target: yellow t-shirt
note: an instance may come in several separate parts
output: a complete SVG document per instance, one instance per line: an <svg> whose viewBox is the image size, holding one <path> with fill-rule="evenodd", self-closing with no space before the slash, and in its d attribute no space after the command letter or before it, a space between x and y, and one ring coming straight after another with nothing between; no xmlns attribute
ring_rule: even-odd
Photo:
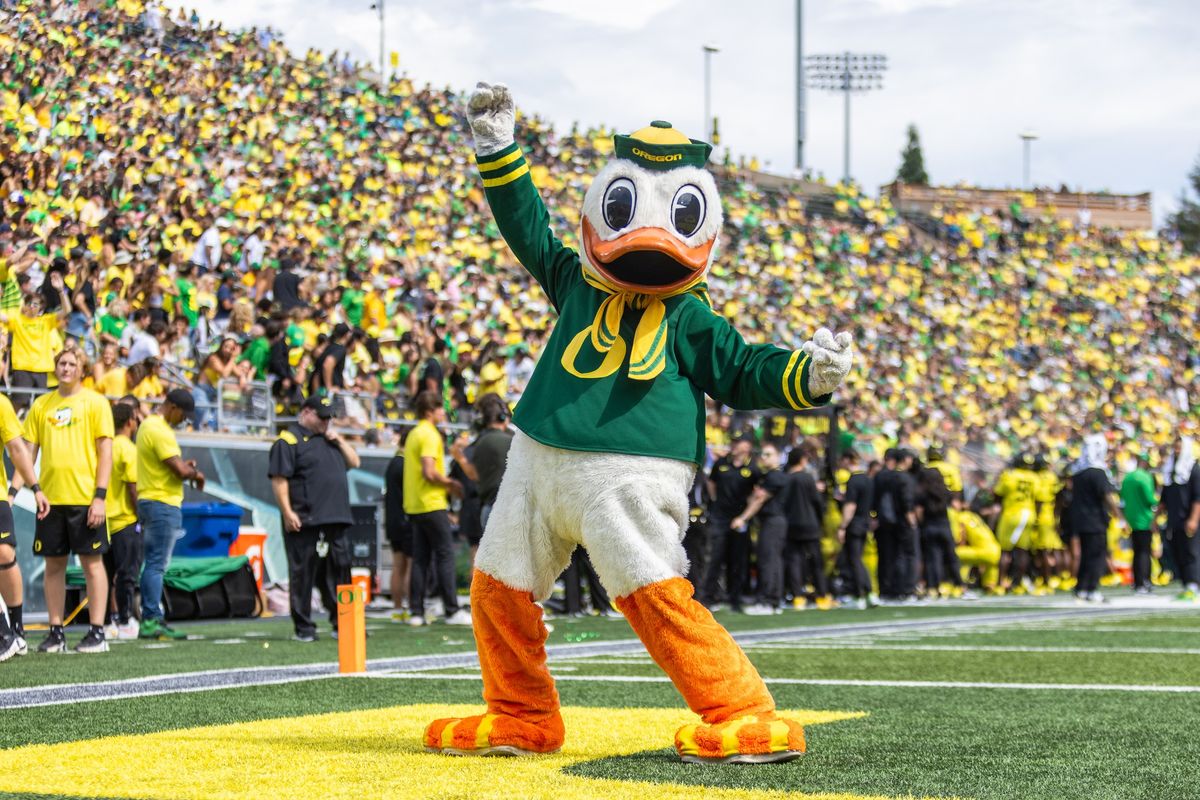
<svg viewBox="0 0 1200 800"><path fill-rule="evenodd" d="M19 311L8 317L7 328L12 334L12 366L14 370L46 373L54 371L53 357L57 351L55 344L58 320L55 314L43 314L37 317L29 317Z"/></svg>
<svg viewBox="0 0 1200 800"><path fill-rule="evenodd" d="M0 395L0 441L0 447L22 435L21 425L17 418L10 400L5 395ZM9 484L7 472L1 457L0 459L0 498L5 497Z"/></svg>
<svg viewBox="0 0 1200 800"><path fill-rule="evenodd" d="M142 422L137 435L137 488L139 500L153 500L175 506L181 506L184 493L182 480L163 462L174 456L182 456L173 430L159 414L152 414Z"/></svg>
<svg viewBox="0 0 1200 800"><path fill-rule="evenodd" d="M504 367L493 361L484 365L480 372L479 388L476 396L477 398L489 393L495 393L503 399L507 398L508 390L508 377Z"/></svg>
<svg viewBox="0 0 1200 800"><path fill-rule="evenodd" d="M67 397L56 391L37 397L24 421L23 437L41 449L39 482L49 502L53 505L81 506L90 504L95 494L97 461L96 440L113 437L114 429L111 408L104 398L92 390L81 388Z"/></svg>
<svg viewBox="0 0 1200 800"><path fill-rule="evenodd" d="M106 515L110 535L119 531L137 522L136 511L129 496L127 489L128 484L137 484L137 448L127 436L119 435L114 438L113 447L113 461L110 484L106 499Z"/></svg>
<svg viewBox="0 0 1200 800"><path fill-rule="evenodd" d="M106 372L98 381L95 388L99 393L108 397L120 398L127 394L126 371L126 367L114 367Z"/></svg>
<svg viewBox="0 0 1200 800"><path fill-rule="evenodd" d="M430 420L421 420L409 434L405 442L403 482L404 492L404 511L408 514L420 514L449 508L447 489L424 479L421 457L433 457L437 471L444 470L444 439Z"/></svg>
<svg viewBox="0 0 1200 800"><path fill-rule="evenodd" d="M129 393L135 397L142 400L149 398L155 398L165 395L165 390L159 378L155 375L148 375L134 387Z"/></svg>

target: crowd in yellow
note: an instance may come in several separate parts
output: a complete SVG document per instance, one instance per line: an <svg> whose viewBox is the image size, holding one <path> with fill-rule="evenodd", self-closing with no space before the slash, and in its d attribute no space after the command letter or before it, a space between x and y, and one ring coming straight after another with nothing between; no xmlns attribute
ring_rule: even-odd
<svg viewBox="0 0 1200 800"><path fill-rule="evenodd" d="M393 416L404 414L401 398L422 388L443 388L452 414L489 390L517 400L554 315L545 296L513 259L495 229L474 172L459 94L395 78L385 89L342 54L292 52L269 30L234 31L137 0L20 2L0 2L0 272L3 313L12 336L11 385L42 386L55 349L80 346L92 357L106 393L155 397L180 378L196 382L201 405L221 380L275 379L281 404L307 393L345 388L374 394ZM940 207L923 231L853 186L838 186L833 209L818 217L800 197L758 187L749 172L715 165L726 206L726 231L709 283L714 305L750 338L794 347L820 325L854 331L862 357L840 394L847 429L862 448L879 451L900 440L920 451L930 444L1007 458L1034 445L1059 461L1082 430L1102 429L1134 447L1156 451L1191 423L1199 359L1194 311L1200 263L1167 237L1054 220L1022 205L982 212ZM527 115L517 129L557 231L573 246L584 188L611 151L611 131L555 128ZM710 435L718 450L731 432L715 409Z"/></svg>

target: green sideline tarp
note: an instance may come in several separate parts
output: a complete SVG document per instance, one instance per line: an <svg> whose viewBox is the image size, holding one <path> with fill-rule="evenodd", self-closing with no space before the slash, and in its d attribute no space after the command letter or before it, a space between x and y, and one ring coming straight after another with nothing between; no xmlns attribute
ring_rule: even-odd
<svg viewBox="0 0 1200 800"><path fill-rule="evenodd" d="M246 556L230 557L190 558L183 557L173 558L164 574L164 585L179 590L193 592L214 584L227 574L237 571L249 562ZM72 565L67 568L66 581L68 586L84 587L85 583L82 567Z"/></svg>

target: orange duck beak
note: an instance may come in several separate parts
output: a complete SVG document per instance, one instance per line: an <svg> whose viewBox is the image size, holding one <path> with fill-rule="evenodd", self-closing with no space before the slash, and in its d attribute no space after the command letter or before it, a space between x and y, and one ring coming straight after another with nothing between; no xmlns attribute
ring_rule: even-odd
<svg viewBox="0 0 1200 800"><path fill-rule="evenodd" d="M716 237L700 245L688 247L669 231L656 227L639 228L610 241L601 241L591 222L585 217L582 223L583 245L588 262L606 280L621 290L649 294L667 294L685 287L697 280L706 269Z"/></svg>

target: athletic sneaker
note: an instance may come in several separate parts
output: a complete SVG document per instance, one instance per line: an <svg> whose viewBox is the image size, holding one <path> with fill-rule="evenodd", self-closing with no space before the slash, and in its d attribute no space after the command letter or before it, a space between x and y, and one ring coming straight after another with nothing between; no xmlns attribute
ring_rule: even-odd
<svg viewBox="0 0 1200 800"><path fill-rule="evenodd" d="M979 595L975 592L973 590L964 588L961 593L960 598L963 600L975 600L979 599Z"/></svg>
<svg viewBox="0 0 1200 800"><path fill-rule="evenodd" d="M139 638L148 639L164 639L181 640L186 639L186 634L175 630L167 625L163 620L155 619L146 619L141 622L139 629Z"/></svg>
<svg viewBox="0 0 1200 800"><path fill-rule="evenodd" d="M778 613L777 609L769 605L762 603L750 604L744 608L744 613L753 616L766 616Z"/></svg>
<svg viewBox="0 0 1200 800"><path fill-rule="evenodd" d="M1195 602L1197 599L1197 593L1191 589L1185 589L1184 591L1177 595L1176 599L1180 601L1189 602Z"/></svg>
<svg viewBox="0 0 1200 800"><path fill-rule="evenodd" d="M472 625L472 619L469 610L461 608L443 621L450 625Z"/></svg>
<svg viewBox="0 0 1200 800"><path fill-rule="evenodd" d="M408 620L410 616L407 609L392 610L391 619L394 622L404 622Z"/></svg>
<svg viewBox="0 0 1200 800"><path fill-rule="evenodd" d="M90 627L85 636L74 649L77 653L101 653L108 652L109 648L103 629L98 630Z"/></svg>
<svg viewBox="0 0 1200 800"><path fill-rule="evenodd" d="M52 630L40 644L36 650L40 653L57 653L66 652L67 648L65 637L62 632Z"/></svg>
<svg viewBox="0 0 1200 800"><path fill-rule="evenodd" d="M424 626L426 623L424 616L418 615L413 615L407 620L407 624L411 626L417 627Z"/></svg>
<svg viewBox="0 0 1200 800"><path fill-rule="evenodd" d="M105 625L104 630L106 639L117 639L119 635L118 625L115 621L111 621Z"/></svg>
<svg viewBox="0 0 1200 800"><path fill-rule="evenodd" d="M18 638L15 634L11 634L0 635L0 662L5 661L17 655L19 650Z"/></svg>
<svg viewBox="0 0 1200 800"><path fill-rule="evenodd" d="M131 618L128 622L117 625L117 634L116 638L120 640L135 640L139 638L140 626L138 620Z"/></svg>
<svg viewBox="0 0 1200 800"><path fill-rule="evenodd" d="M293 635L292 640L303 643L312 643L318 640L315 632L308 633L297 633Z"/></svg>

